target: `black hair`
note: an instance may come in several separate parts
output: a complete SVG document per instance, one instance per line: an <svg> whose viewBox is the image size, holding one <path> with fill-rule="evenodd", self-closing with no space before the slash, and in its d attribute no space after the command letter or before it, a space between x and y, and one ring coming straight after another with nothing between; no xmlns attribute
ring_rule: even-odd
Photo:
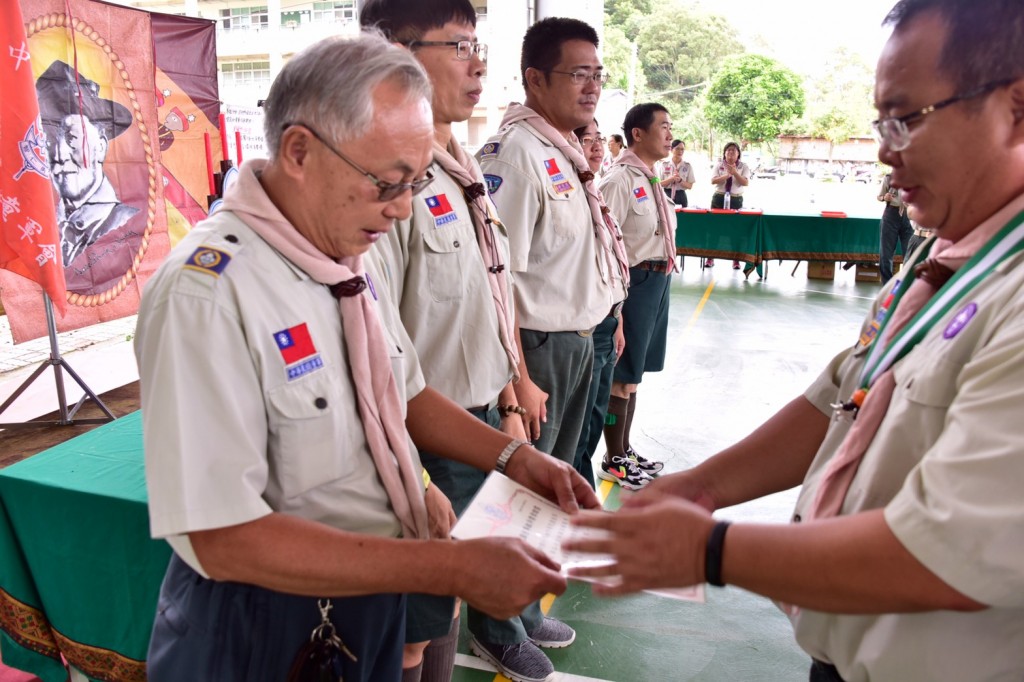
<svg viewBox="0 0 1024 682"><path fill-rule="evenodd" d="M573 130L573 132L577 138L582 139L585 129L591 124L587 124L579 127ZM599 124L596 118L591 122L599 128Z"/></svg>
<svg viewBox="0 0 1024 682"><path fill-rule="evenodd" d="M476 28L477 14L470 0L366 0L359 9L359 22L363 28L376 27L392 42L406 43L417 40L430 30L440 28L450 22L466 23Z"/></svg>
<svg viewBox="0 0 1024 682"><path fill-rule="evenodd" d="M577 19L561 17L550 17L534 24L527 30L523 40L521 55L521 73L524 89L526 88L526 72L528 68L534 68L543 73L546 78L562 58L562 44L572 40L581 40L599 46L598 34L591 26Z"/></svg>
<svg viewBox="0 0 1024 682"><path fill-rule="evenodd" d="M886 17L882 25L891 25L897 31L904 27L919 14L935 11L945 23L948 33L939 58L939 72L952 80L959 92L966 92L990 83L1015 80L1024 75L1024 8L1020 0L981 0L973 2L962 0L899 0Z"/></svg>
<svg viewBox="0 0 1024 682"><path fill-rule="evenodd" d="M682 140L678 139L674 139L671 144L671 149L673 150L677 147L681 145L685 148L685 144Z"/></svg>
<svg viewBox="0 0 1024 682"><path fill-rule="evenodd" d="M725 159L725 154L730 147L734 147L737 151L737 162L741 159L742 151L738 143L734 142L729 142L724 146L722 158Z"/></svg>
<svg viewBox="0 0 1024 682"><path fill-rule="evenodd" d="M645 103L636 105L629 110L626 115L623 124L623 129L628 147L632 147L634 143L633 129L638 128L646 131L653 123L657 112L669 112L664 106L658 103Z"/></svg>

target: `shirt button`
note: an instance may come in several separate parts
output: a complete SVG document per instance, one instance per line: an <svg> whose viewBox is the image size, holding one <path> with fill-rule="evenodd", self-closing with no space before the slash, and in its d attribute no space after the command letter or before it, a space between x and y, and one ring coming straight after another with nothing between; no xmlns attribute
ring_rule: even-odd
<svg viewBox="0 0 1024 682"><path fill-rule="evenodd" d="M225 240L231 243L238 243L239 239L238 241L238 237L232 234L229 234L225 236Z"/></svg>
<svg viewBox="0 0 1024 682"><path fill-rule="evenodd" d="M794 523L799 523L803 520L800 514L794 514L792 519Z"/></svg>
<svg viewBox="0 0 1024 682"><path fill-rule="evenodd" d="M454 240L456 241L453 241L453 245L455 248L459 248L460 247L460 243L458 240Z"/></svg>
<svg viewBox="0 0 1024 682"><path fill-rule="evenodd" d="M322 410L327 408L328 404L327 400L322 397L317 397L314 402L315 407Z"/></svg>

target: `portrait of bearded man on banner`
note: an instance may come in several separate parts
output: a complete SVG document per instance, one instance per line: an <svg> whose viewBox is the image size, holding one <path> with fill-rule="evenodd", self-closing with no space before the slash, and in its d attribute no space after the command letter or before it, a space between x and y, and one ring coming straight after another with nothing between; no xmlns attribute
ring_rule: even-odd
<svg viewBox="0 0 1024 682"><path fill-rule="evenodd" d="M51 176L59 197L56 207L61 239L61 251L69 290L87 293L98 283L96 275L104 269L98 266L117 249L116 243L86 257L86 250L106 235L122 228L140 212L140 208L122 201L104 170L110 143L132 125L133 118L129 110L119 103L101 96L99 84L80 74L65 62L57 60L37 79L36 86L41 118L46 134Z"/></svg>

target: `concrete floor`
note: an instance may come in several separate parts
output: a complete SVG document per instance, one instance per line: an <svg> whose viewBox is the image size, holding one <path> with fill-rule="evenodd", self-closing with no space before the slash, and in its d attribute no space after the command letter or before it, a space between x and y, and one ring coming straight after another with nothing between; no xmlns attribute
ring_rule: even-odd
<svg viewBox="0 0 1024 682"><path fill-rule="evenodd" d="M698 463L749 432L808 385L834 353L855 340L862 317L879 285L855 282L853 271L838 271L835 281L806 280L806 264L800 264L792 276L793 262L769 264L766 280L746 279L726 261L718 261L714 269L701 271L697 258L687 258L684 271L674 278L666 371L648 376L640 390L632 442L645 456L666 461L666 472L682 470ZM563 682L602 681L626 682L727 681L787 682L807 679L808 659L794 643L788 621L768 601L734 588L708 589L708 603L694 604L646 595L616 600L595 599L587 585L572 583L568 592L547 605L550 613L577 628L577 641L569 648L550 653ZM128 330L114 328L95 348L67 353L74 367L101 385L110 373L118 374L117 386L134 380ZM795 490L717 512L722 519L786 522L795 499ZM463 632L454 682L504 681L468 651L468 636ZM30 368L0 373L0 402L17 384L13 381ZM618 490L607 483L601 491L609 508L618 507ZM53 409L52 398L40 397L39 404L47 406L24 418L33 418ZM5 450L16 450L13 434L0 432L0 440L8 436ZM0 347L0 360L10 360L9 348ZM110 386L93 386L103 392Z"/></svg>

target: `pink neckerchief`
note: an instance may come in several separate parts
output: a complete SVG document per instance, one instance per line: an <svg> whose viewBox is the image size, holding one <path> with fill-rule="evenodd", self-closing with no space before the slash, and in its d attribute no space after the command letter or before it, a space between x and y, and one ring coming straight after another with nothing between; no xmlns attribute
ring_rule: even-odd
<svg viewBox="0 0 1024 682"><path fill-rule="evenodd" d="M381 323L367 296L360 293L366 287L360 255L335 261L321 252L295 229L268 197L258 178L268 161L259 159L245 162L240 169L239 178L225 194L223 208L236 214L273 248L319 283L329 286L338 299L349 363L365 434L376 467L394 511L401 523L404 537L429 538L428 517L424 501L422 479L414 467L403 416L402 405Z"/></svg>
<svg viewBox="0 0 1024 682"><path fill-rule="evenodd" d="M564 154L567 159L575 166L577 173L585 188L592 217L595 235L602 246L610 276L615 270L616 263L611 262L611 257L615 259L624 290L628 289L629 281L629 265L621 233L614 221L609 218L608 212L593 180L594 174L590 170L581 146L573 135L572 140L575 144L566 139L541 116L533 110L519 103L513 102L508 105L500 127L519 121L524 121Z"/></svg>
<svg viewBox="0 0 1024 682"><path fill-rule="evenodd" d="M807 520L838 515L864 455L886 414L895 389L894 370L890 368L877 379L868 392L853 424L837 453L823 475ZM927 258L956 272L983 246L998 233L1019 210L1022 203L1019 198L1005 207L955 243L945 239L936 239ZM927 279L919 276L914 278L911 286L893 313L893 319L886 328L884 338L875 341L889 343L939 289Z"/></svg>
<svg viewBox="0 0 1024 682"><path fill-rule="evenodd" d="M514 336L514 312L509 293L508 274L495 240L492 216L495 212L482 182L479 170L456 140L451 139L448 150L434 141L433 154L434 160L463 188L476 232L478 245L487 271L487 277L497 314L500 340L513 368L515 381L519 379L519 355Z"/></svg>
<svg viewBox="0 0 1024 682"><path fill-rule="evenodd" d="M650 192L655 196L655 202L657 206L662 230L666 259L670 265L669 274L676 271L675 257L676 253L675 238L675 222L670 218L674 216L674 209L669 209L667 196L656 183L657 178L650 168L630 149L625 149L613 165L621 165L631 167L641 171L652 187L658 190Z"/></svg>

